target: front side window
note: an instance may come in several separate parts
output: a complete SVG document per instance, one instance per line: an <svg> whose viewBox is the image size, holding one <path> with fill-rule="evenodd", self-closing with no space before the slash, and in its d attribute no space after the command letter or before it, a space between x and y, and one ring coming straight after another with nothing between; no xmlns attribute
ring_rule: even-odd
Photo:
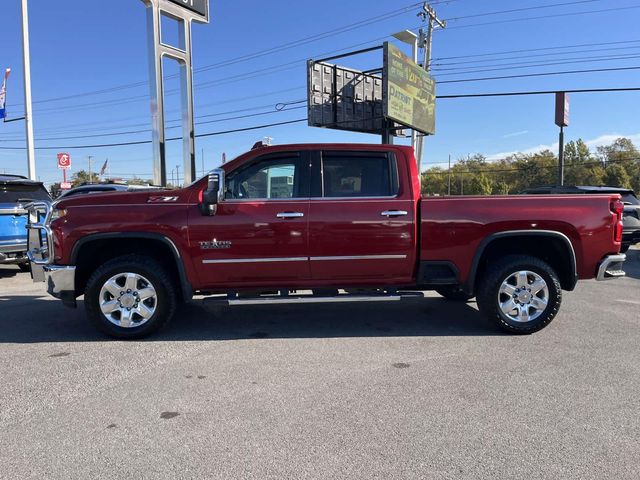
<svg viewBox="0 0 640 480"><path fill-rule="evenodd" d="M231 173L227 179L225 197L229 199L283 199L301 197L300 189L301 181L300 162L298 157L290 158L267 159L259 161L240 171Z"/></svg>
<svg viewBox="0 0 640 480"><path fill-rule="evenodd" d="M396 194L397 190L394 184L390 159L386 156L373 156L329 154L325 154L322 161L323 197L384 197Z"/></svg>

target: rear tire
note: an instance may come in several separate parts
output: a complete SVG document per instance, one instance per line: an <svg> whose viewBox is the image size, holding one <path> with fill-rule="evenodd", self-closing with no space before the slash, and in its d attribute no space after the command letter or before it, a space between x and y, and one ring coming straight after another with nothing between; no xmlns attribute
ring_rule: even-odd
<svg viewBox="0 0 640 480"><path fill-rule="evenodd" d="M546 262L532 256L509 255L491 265L482 278L478 289L477 302L480 311L503 330L513 334L529 334L540 330L548 325L558 313L562 299L562 292L560 283L556 273Z"/></svg>
<svg viewBox="0 0 640 480"><path fill-rule="evenodd" d="M87 283L85 291L85 308L90 321L102 332L114 338L129 339L143 338L157 331L169 321L175 312L177 297L173 280L162 265L154 259L139 255L127 255L112 259L101 266L92 274Z"/></svg>
<svg viewBox="0 0 640 480"><path fill-rule="evenodd" d="M475 296L473 294L469 294L465 292L457 286L443 286L435 289L436 292L448 300L452 301L465 302L469 300Z"/></svg>

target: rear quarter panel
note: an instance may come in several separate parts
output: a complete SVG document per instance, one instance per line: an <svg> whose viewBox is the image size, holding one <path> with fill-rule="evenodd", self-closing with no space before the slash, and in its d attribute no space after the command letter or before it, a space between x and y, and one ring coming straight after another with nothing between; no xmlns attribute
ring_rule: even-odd
<svg viewBox="0 0 640 480"><path fill-rule="evenodd" d="M460 281L464 282L468 278L474 257L482 241L492 234L517 230L554 231L562 233L569 238L575 251L578 277L582 279L595 277L598 263L604 255L618 253L621 244L613 242L613 231L615 216L610 210L610 202L619 195L519 195L510 196L426 197L422 199L421 218L421 260L453 261L460 273Z"/></svg>

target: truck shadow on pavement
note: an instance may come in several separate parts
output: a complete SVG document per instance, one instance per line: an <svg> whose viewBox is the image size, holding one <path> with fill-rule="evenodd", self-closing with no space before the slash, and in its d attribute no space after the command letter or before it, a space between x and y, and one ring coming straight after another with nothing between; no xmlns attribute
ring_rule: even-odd
<svg viewBox="0 0 640 480"><path fill-rule="evenodd" d="M170 325L143 341L188 341L282 338L392 337L403 336L478 336L501 335L500 331L478 312L474 302L466 303L451 302L441 298L425 298L427 299L388 303L327 304L254 307L250 306L233 307L205 305L202 301L180 306ZM79 342L105 341L109 338L95 330L86 318L82 300L76 310L66 308L58 302L35 296L0 296L0 343Z"/></svg>

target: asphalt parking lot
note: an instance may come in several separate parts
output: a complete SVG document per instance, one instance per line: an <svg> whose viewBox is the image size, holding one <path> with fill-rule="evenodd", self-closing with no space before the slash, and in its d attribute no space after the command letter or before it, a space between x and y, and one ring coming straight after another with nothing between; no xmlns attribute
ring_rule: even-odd
<svg viewBox="0 0 640 480"><path fill-rule="evenodd" d="M640 249L630 252L626 279L608 282L583 281L575 292L566 293L561 313L547 329L531 336L510 336L499 333L478 314L475 303L455 304L430 293L426 300L392 304L246 307L183 306L170 326L148 341L115 342L94 331L85 320L83 309L67 310L15 267L0 267L0 477L9 479L44 478L327 478L407 478L636 479L640 477Z"/></svg>

